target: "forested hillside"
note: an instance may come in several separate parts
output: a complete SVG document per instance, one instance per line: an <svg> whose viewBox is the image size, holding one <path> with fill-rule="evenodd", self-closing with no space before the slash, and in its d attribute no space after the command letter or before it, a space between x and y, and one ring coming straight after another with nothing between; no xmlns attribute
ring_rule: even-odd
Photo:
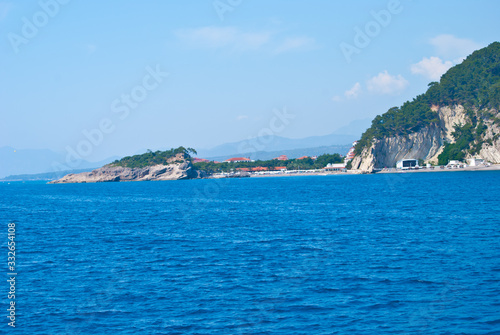
<svg viewBox="0 0 500 335"><path fill-rule="evenodd" d="M446 162L450 159L463 159L466 153L473 154L479 152L483 143L483 136L485 129L484 121L489 120L500 126L498 115L500 107L500 42L495 42L483 49L476 51L460 64L451 68L441 78L440 82L431 82L426 93L418 96L412 102L408 101L401 106L391 108L385 113L376 117L372 122L371 126L362 136L356 147L356 154L360 154L364 148L369 147L374 139L381 139L396 136L405 136L419 131L423 128L439 122L437 108L444 106L451 106L462 105L466 110L470 123L465 125L457 125L453 134L454 143L447 143L439 159L440 163Z"/></svg>

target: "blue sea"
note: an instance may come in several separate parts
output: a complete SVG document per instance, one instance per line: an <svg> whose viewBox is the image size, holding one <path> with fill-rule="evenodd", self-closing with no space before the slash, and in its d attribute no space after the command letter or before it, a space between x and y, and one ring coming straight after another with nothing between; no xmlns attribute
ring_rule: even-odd
<svg viewBox="0 0 500 335"><path fill-rule="evenodd" d="M441 334L500 334L500 172L444 172L396 174L313 176L211 180L49 185L42 182L20 182L0 183L1 243L3 261L1 333L38 334ZM10 221L16 224L16 329L8 326L7 228Z"/></svg>

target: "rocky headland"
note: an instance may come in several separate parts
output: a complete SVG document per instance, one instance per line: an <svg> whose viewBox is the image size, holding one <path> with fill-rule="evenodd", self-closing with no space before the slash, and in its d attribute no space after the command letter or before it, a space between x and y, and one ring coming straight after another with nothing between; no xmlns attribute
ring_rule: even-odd
<svg viewBox="0 0 500 335"><path fill-rule="evenodd" d="M459 64L449 69L441 78L439 82L431 82L426 93L422 94L398 107L391 108L385 113L376 117L372 122L372 126L363 134L355 149L355 157L350 163L353 171L370 173L385 168L393 168L400 159L415 159L435 165L445 165L452 160L465 162L471 158L478 158L494 164L500 164L500 42L494 42L487 47L476 51Z"/></svg>
<svg viewBox="0 0 500 335"><path fill-rule="evenodd" d="M51 184L70 183L86 183L109 182L138 181L157 181L170 180L193 179L202 177L202 173L196 170L189 159L189 155L183 147L182 150L177 149L173 149L166 154L166 152L150 152L146 154L128 157L89 172L84 172L76 174L69 174L57 180L50 182Z"/></svg>
<svg viewBox="0 0 500 335"><path fill-rule="evenodd" d="M472 118L477 118L479 114L489 114L491 118L484 118L482 123L483 127L481 140L471 144L479 145L478 149L472 154L470 150L464 153L464 159L475 158L481 158L493 164L500 164L500 140L498 134L500 134L500 126L494 121L500 117L500 113L493 108L486 111L467 113L463 105L456 106L432 107L432 110L437 111L438 122L425 126L418 131L405 135L390 136L379 139L373 139L370 146L364 147L360 154L356 155L352 162L352 169L367 172L372 172L382 168L394 167L397 161L404 159L419 159L434 165L439 164L439 155L443 153L446 143L452 144L457 141L453 135L455 128L473 123Z"/></svg>

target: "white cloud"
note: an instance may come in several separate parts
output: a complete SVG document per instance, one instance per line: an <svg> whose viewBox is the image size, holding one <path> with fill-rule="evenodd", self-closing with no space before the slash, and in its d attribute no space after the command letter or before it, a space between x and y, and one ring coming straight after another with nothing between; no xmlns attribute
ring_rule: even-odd
<svg viewBox="0 0 500 335"><path fill-rule="evenodd" d="M292 38L287 38L281 43L277 46L274 52L276 53L280 53L298 49L304 49L308 48L313 47L315 43L314 39L306 37L290 37Z"/></svg>
<svg viewBox="0 0 500 335"><path fill-rule="evenodd" d="M242 50L257 49L269 42L272 33L266 32L242 32L234 27L214 27L210 26L194 29L184 29L176 32L177 37L186 43L196 47L213 48L231 47L238 50Z"/></svg>
<svg viewBox="0 0 500 335"><path fill-rule="evenodd" d="M239 115L237 118L238 121L250 118L246 115Z"/></svg>
<svg viewBox="0 0 500 335"><path fill-rule="evenodd" d="M342 98L340 96L336 95L332 97L332 101L337 102L343 101L342 100Z"/></svg>
<svg viewBox="0 0 500 335"><path fill-rule="evenodd" d="M444 61L438 57L432 57L428 58L424 57L420 62L411 65L411 72L414 74L424 75L423 76L434 81L438 81L443 74L450 68L453 66L453 62L449 61Z"/></svg>
<svg viewBox="0 0 500 335"><path fill-rule="evenodd" d="M0 21L3 21L7 16L9 12L12 7L12 4L8 2L0 2Z"/></svg>
<svg viewBox="0 0 500 335"><path fill-rule="evenodd" d="M93 44L88 44L86 45L87 53L89 54L93 54L97 49L97 45Z"/></svg>
<svg viewBox="0 0 500 335"><path fill-rule="evenodd" d="M443 34L435 37L430 40L430 44L434 46L438 55L446 59L453 59L457 60L470 55L474 51L481 48L482 46L474 41L469 39L458 38L453 35L449 34Z"/></svg>
<svg viewBox="0 0 500 335"><path fill-rule="evenodd" d="M361 90L361 85L358 81L352 88L346 91L345 90L344 96L348 99L352 99L357 98Z"/></svg>
<svg viewBox="0 0 500 335"><path fill-rule="evenodd" d="M98 50L98 46L96 44L90 43L86 43L88 44L76 44L75 47L82 51L84 53L88 55L92 55L94 53Z"/></svg>
<svg viewBox="0 0 500 335"><path fill-rule="evenodd" d="M409 83L405 78L400 75L395 76L391 75L386 71L384 71L373 77L367 81L367 87L370 92L380 94L395 94L400 92L404 90L409 84Z"/></svg>
<svg viewBox="0 0 500 335"><path fill-rule="evenodd" d="M220 27L209 26L193 29L182 29L175 32L176 36L184 43L193 47L202 48L209 48L213 49L224 48L235 51L239 51L258 50L263 49L269 52L276 54L297 50L302 50L310 48L315 45L314 39L307 37L288 37L279 39L275 37L275 33L268 31L250 32L252 31L243 31L235 27Z"/></svg>
<svg viewBox="0 0 500 335"><path fill-rule="evenodd" d="M455 64L459 64L469 55L474 51L480 49L482 46L474 41L469 39L459 38L450 34L441 34L429 40L429 42L435 49L437 56L433 56L429 58L425 57L419 62L415 64L412 64L410 69L413 74L418 74L437 82L445 72Z"/></svg>
<svg viewBox="0 0 500 335"><path fill-rule="evenodd" d="M267 32L260 32L258 33L243 33L238 36L239 41L238 41L237 45L239 49L257 49L266 44L270 41L271 37L271 33Z"/></svg>

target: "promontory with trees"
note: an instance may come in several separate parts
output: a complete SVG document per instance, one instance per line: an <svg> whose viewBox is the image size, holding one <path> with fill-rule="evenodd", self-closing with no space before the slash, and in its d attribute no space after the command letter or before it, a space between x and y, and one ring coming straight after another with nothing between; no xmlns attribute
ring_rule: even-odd
<svg viewBox="0 0 500 335"><path fill-rule="evenodd" d="M168 180L191 179L208 177L216 173L234 172L240 169L259 167L267 170L274 170L278 167L284 167L288 170L304 170L321 169L328 165L343 162L343 157L339 154L324 154L314 159L309 157L298 159L254 161L220 162L194 162L192 156L197 154L196 149L181 147L163 151L154 151L149 150L145 153L122 158L93 171L67 175L62 178L50 183L78 183L101 182L132 181Z"/></svg>
<svg viewBox="0 0 500 335"><path fill-rule="evenodd" d="M441 78L439 82L431 82L425 94L420 95L398 107L391 108L385 113L374 118L371 127L364 132L355 149L356 158L351 162L354 169L372 170L386 166L394 166L396 161L405 158L421 159L427 163L443 165L452 160L462 160L472 157L481 157L493 163L500 163L500 144L499 140L500 128L500 42L494 42L487 47L474 52L461 63L449 69Z"/></svg>

